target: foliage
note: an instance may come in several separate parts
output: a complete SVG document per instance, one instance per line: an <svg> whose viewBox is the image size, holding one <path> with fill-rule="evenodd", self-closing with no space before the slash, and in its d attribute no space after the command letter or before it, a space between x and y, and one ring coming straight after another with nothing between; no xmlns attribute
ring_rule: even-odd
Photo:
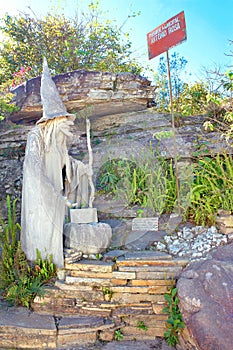
<svg viewBox="0 0 233 350"><path fill-rule="evenodd" d="M109 287L103 286L102 289L103 294L105 301L111 301L112 297L114 293Z"/></svg>
<svg viewBox="0 0 233 350"><path fill-rule="evenodd" d="M175 206L177 198L176 183L172 160L168 161L162 157L157 156L151 148L148 152L143 153L141 157L130 159L132 160L120 159L113 159L105 163L100 170L97 180L97 189L102 190L105 192L114 194L116 197L120 198L129 206L135 205L150 208L156 213L171 212Z"/></svg>
<svg viewBox="0 0 233 350"><path fill-rule="evenodd" d="M178 336L182 331L183 328L184 330L185 325L182 318L182 315L179 308L179 299L177 295L177 289L174 284L170 290L169 293L164 293L164 298L167 302L167 306L163 309L163 313L169 314L166 323L167 330L164 334L164 336L169 346L175 346L178 342Z"/></svg>
<svg viewBox="0 0 233 350"><path fill-rule="evenodd" d="M184 83L182 92L180 93L179 100L179 110L183 116L184 115L188 116L200 114L205 114L207 109L207 101L208 89L207 85L200 81L201 82L196 82L193 84L185 84Z"/></svg>
<svg viewBox="0 0 233 350"><path fill-rule="evenodd" d="M11 83L10 82L6 82L1 85L0 86L0 121L15 111L19 110L18 109L12 101L13 95L10 90L10 87Z"/></svg>
<svg viewBox="0 0 233 350"><path fill-rule="evenodd" d="M147 331L148 329L149 328L145 325L144 321L142 321L138 320L137 324L137 328L142 330Z"/></svg>
<svg viewBox="0 0 233 350"><path fill-rule="evenodd" d="M179 178L181 207L184 213L185 219L190 219L199 225L211 225L215 223L217 213L219 209L223 209L229 212L233 212L233 160L232 156L226 154L222 155L219 154L215 156L199 158L197 163L191 166L189 163L179 167ZM139 158L130 161L114 160L108 163L108 171L115 180L114 185L114 194L124 200L128 206L137 205L143 208L150 208L156 213L169 213L175 210L177 205L176 177L174 171L174 165L172 160L167 160L162 157L155 156L152 151ZM140 217L143 213L143 209L137 213ZM102 176L105 177L104 169L102 169ZM118 170L118 164L120 165Z"/></svg>
<svg viewBox="0 0 233 350"><path fill-rule="evenodd" d="M221 81L221 85L224 89L223 94L217 93L209 93L207 96L208 105L207 107L207 111L210 117L211 118L204 123L204 128L209 131L219 131L229 144L231 144L233 127L233 101L232 97L233 87L233 72L227 71L224 76L224 77Z"/></svg>
<svg viewBox="0 0 233 350"><path fill-rule="evenodd" d="M20 232L20 226L17 222L16 215L16 204L17 200L15 199L11 206L10 197L11 196L7 196L7 223L4 222L4 220L1 220L1 228L2 232L0 236L0 246L2 250L2 258L0 262L0 288L5 289L9 284L13 282L15 277L14 274L14 258L16 255L20 258L19 250L20 252L20 247L18 243L19 236ZM19 262L19 271L25 269L25 266Z"/></svg>
<svg viewBox="0 0 233 350"><path fill-rule="evenodd" d="M135 165L134 163L129 161L130 160L122 159L112 159L104 163L100 170L98 175L97 186L97 190L101 190L104 192L115 194L117 190L117 185L119 181L123 178L128 170L132 171Z"/></svg>
<svg viewBox="0 0 233 350"><path fill-rule="evenodd" d="M34 262L34 268L33 275L38 278L45 283L49 282L51 279L52 278L56 276L56 267L54 263L53 262L53 258L51 254L48 258L49 259L43 260L41 254L39 250L37 250L37 257L35 261Z"/></svg>
<svg viewBox="0 0 233 350"><path fill-rule="evenodd" d="M164 174L166 182L166 193L164 207L163 212L170 213L171 213L177 204L177 193L176 176L174 170L174 166L173 161L172 159L168 160L166 160L162 158L163 162Z"/></svg>
<svg viewBox="0 0 233 350"><path fill-rule="evenodd" d="M118 341L122 340L124 335L123 334L121 329L117 329L116 331L115 329L114 336L114 340Z"/></svg>
<svg viewBox="0 0 233 350"><path fill-rule="evenodd" d="M55 276L56 272L55 266L52 262L52 257L47 260L42 260L39 252L37 252L37 258L33 266L30 266L26 258L25 254L22 250L19 238L20 234L20 227L16 219L16 204L17 200L15 199L11 206L10 197L7 195L7 204L8 214L7 223L1 220L2 231L0 235L0 248L2 249L2 253L0 263L0 289L4 298L11 303L15 305L21 305L29 307L36 295L43 297L45 292L42 286L49 281Z"/></svg>
<svg viewBox="0 0 233 350"><path fill-rule="evenodd" d="M2 68L0 74L0 82L10 79L13 72L19 72L22 67L30 67L29 77L38 76L41 72L43 56L46 56L49 66L54 73L57 74L79 69L83 69L116 72L127 72L140 73L143 69L131 57L131 48L132 44L127 33L123 34L123 31L112 22L103 19L98 2L90 2L87 12L75 16L69 19L62 14L53 13L49 12L45 17L39 18L33 14L21 14L18 16L11 16L7 14L2 20L1 30L4 35L4 39L1 50L1 60Z"/></svg>
<svg viewBox="0 0 233 350"><path fill-rule="evenodd" d="M145 207L147 202L148 186L148 181L147 181L149 174L148 164L144 164L144 166L137 166L133 169L127 168L125 170L125 175L117 185L117 195L123 199L129 205L137 205Z"/></svg>
<svg viewBox="0 0 233 350"><path fill-rule="evenodd" d="M218 154L213 157L206 157L199 159L194 171L194 181L191 192L190 205L186 213L186 216L191 219L197 224L204 225L210 225L215 224L217 213L219 209L223 209L232 213L233 211L233 160L231 155L224 154L222 155Z"/></svg>
<svg viewBox="0 0 233 350"><path fill-rule="evenodd" d="M179 165L180 205L186 219L190 219L199 225L211 225L215 223L217 213L219 209L223 209L233 213L233 160L232 156L226 154L222 155L219 154L215 156L199 158L195 165L185 164ZM177 201L176 180L173 161L165 159L156 155L151 151L139 158L128 161L114 160L108 163L108 171L115 180L113 193L124 201L128 206L137 205L143 208L148 208L152 209L154 213L170 213L176 209ZM143 213L143 209L137 213L140 217ZM105 178L104 168L102 168L102 176ZM118 164L120 165L118 170Z"/></svg>
<svg viewBox="0 0 233 350"><path fill-rule="evenodd" d="M13 88L18 87L16 86L20 85L26 81L29 76L29 73L31 69L31 67L21 67L21 69L17 72L12 73L13 79L11 86Z"/></svg>
<svg viewBox="0 0 233 350"><path fill-rule="evenodd" d="M169 59L170 67L170 71L172 87L173 103L174 111L179 112L180 99L180 95L184 88L184 83L182 79L182 73L184 72L187 62L187 61L184 57L180 57L178 53L174 52ZM170 99L168 79L167 65L165 61L165 57L161 57L159 63L158 67L158 71L155 77L155 81L158 88L159 93L156 97L157 106L160 111L170 111Z"/></svg>

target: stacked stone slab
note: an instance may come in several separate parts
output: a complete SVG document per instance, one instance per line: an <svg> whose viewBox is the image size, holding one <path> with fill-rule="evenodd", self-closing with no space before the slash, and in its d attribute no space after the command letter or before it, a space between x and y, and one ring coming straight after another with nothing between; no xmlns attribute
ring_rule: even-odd
<svg viewBox="0 0 233 350"><path fill-rule="evenodd" d="M57 346L69 346L86 343L93 343L98 339L105 341L112 341L119 328L124 340L151 340L158 336L163 337L166 328L165 323L168 316L161 312L165 305L164 295L170 287L173 281L179 274L188 261L184 260L172 259L170 255L148 251L146 252L126 253L122 256L115 259L112 253L113 261L103 261L83 260L77 263L65 265L65 276L63 281L57 281L54 286L49 288L47 296L43 299L36 298L32 306L35 312L42 314L55 315L57 322Z"/></svg>

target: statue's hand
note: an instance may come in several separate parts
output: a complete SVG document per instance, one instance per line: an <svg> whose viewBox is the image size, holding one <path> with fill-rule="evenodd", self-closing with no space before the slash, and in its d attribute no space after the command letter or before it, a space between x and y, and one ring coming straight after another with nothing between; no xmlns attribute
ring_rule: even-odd
<svg viewBox="0 0 233 350"><path fill-rule="evenodd" d="M69 201L67 197L63 197L64 201L66 206L70 208L72 207L72 203Z"/></svg>
<svg viewBox="0 0 233 350"><path fill-rule="evenodd" d="M66 204L69 208L73 208L78 206L78 203L72 203L66 198L68 197L63 197L65 202L65 206Z"/></svg>

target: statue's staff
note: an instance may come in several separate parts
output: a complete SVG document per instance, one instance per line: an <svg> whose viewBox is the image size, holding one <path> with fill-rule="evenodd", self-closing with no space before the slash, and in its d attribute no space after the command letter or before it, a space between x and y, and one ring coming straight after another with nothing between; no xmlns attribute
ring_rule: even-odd
<svg viewBox="0 0 233 350"><path fill-rule="evenodd" d="M91 191L89 201L89 207L92 208L94 199L95 189L92 177L93 159L93 154L91 145L90 134L90 121L87 117L86 120L86 127L87 141L87 145L89 156L89 168L90 168L88 176L88 180L90 185Z"/></svg>
<svg viewBox="0 0 233 350"><path fill-rule="evenodd" d="M86 120L86 129L87 141L87 145L89 156L89 166L88 179L91 190L90 196L89 199L89 207L92 208L94 199L95 189L92 177L93 171L92 173L93 163L93 154L91 145L90 134L90 121L87 117ZM65 198L64 196L66 205L71 208L74 208L78 206L78 202L74 203L71 203L67 198L66 196Z"/></svg>

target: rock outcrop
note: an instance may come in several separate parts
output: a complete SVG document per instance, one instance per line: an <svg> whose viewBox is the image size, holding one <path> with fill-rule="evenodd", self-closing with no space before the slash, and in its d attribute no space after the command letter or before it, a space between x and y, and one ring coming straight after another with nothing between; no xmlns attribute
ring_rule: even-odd
<svg viewBox="0 0 233 350"><path fill-rule="evenodd" d="M203 261L195 262L191 264L184 270L179 279L177 284L180 301L180 307L190 335L198 350L227 350L232 349L233 339L233 253L233 243L220 248L212 252L210 259Z"/></svg>
<svg viewBox="0 0 233 350"><path fill-rule="evenodd" d="M150 81L141 76L129 73L114 74L114 73L79 70L67 73L56 75L53 79L64 102L68 111L78 112L89 105L90 115L100 116L130 111L137 111L146 108L147 104L153 101L156 87L151 85ZM41 77L36 77L19 86L12 91L15 95L14 100L15 104L21 109L15 113L8 119L16 123L32 124L42 116L42 109L40 93L40 85Z"/></svg>

